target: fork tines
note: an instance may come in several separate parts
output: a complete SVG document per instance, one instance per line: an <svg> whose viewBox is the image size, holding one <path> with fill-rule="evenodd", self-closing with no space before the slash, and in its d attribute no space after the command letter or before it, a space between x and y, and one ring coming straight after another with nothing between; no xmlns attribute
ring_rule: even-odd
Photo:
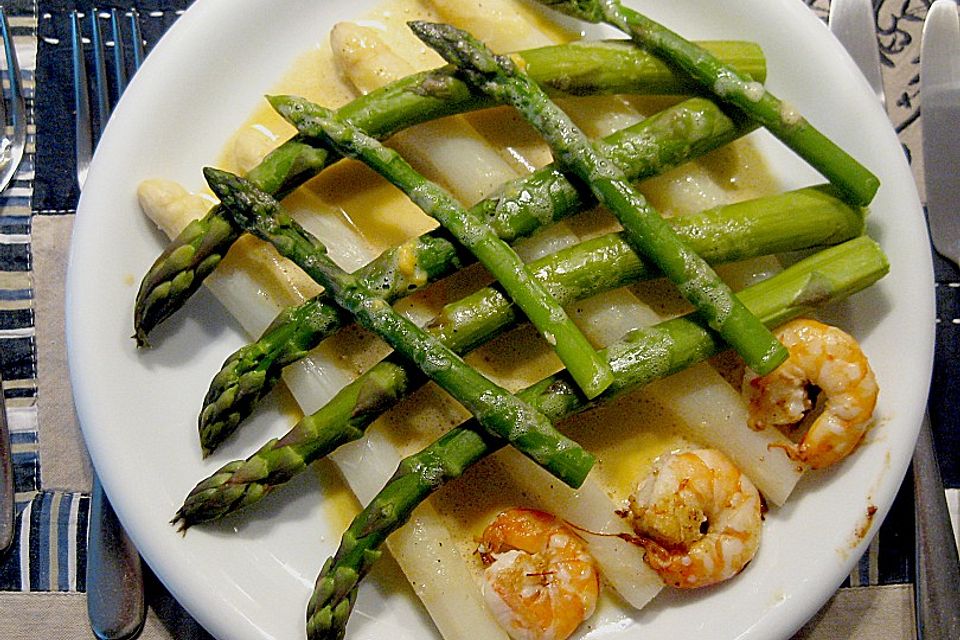
<svg viewBox="0 0 960 640"><path fill-rule="evenodd" d="M143 39L140 28L139 15L136 10L131 10L122 15L115 7L107 13L94 9L88 15L75 11L71 13L71 35L76 126L76 174L78 185L82 187L88 171L94 148L102 133L115 103L126 88L129 71L136 71L142 63L144 55ZM92 53L92 73L88 76L84 42L89 42ZM101 23L104 18L109 18L109 28L110 40L105 40ZM112 48L111 65L107 61L107 48ZM87 40L83 38L84 28L81 21L86 21ZM128 42L131 54L129 64L127 57ZM90 86L95 92L91 103ZM112 73L108 80L108 65Z"/></svg>
<svg viewBox="0 0 960 640"><path fill-rule="evenodd" d="M0 37L7 69L9 88L5 96L0 97L0 121L3 127L3 131L0 137L0 192L8 186L23 158L26 142L27 127L21 75L13 39L3 6L0 4Z"/></svg>

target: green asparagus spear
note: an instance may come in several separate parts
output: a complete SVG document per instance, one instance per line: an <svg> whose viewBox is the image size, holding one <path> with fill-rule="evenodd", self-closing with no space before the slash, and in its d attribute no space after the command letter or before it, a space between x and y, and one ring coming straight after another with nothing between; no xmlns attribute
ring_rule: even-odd
<svg viewBox="0 0 960 640"><path fill-rule="evenodd" d="M199 420L200 443L206 455L235 429L279 378L281 369L343 325L328 322L337 313L325 295L306 302L303 309L285 313L295 320L293 328L278 320L255 344L248 345L228 358L208 391ZM609 155L632 180L657 174L723 145L753 128L733 121L710 101L695 97L667 109L604 139ZM590 193L571 184L557 168L548 166L506 185L499 193L473 206L505 241L511 242L543 226L596 203ZM356 273L386 299L392 301L458 269L473 256L449 241L442 228L389 250ZM312 105L298 98L279 107L295 123L312 112ZM330 330L313 331L322 326Z"/></svg>
<svg viewBox="0 0 960 640"><path fill-rule="evenodd" d="M182 530L201 522L218 519L252 504L346 442L358 439L373 421L423 381L419 372L395 358L386 358L339 392L324 408L304 418L284 437L271 440L246 460L232 461L193 488L174 518ZM863 233L863 212L842 203L827 186L761 198L671 220L680 235L701 255L714 262L745 259L763 254L798 250L841 242ZM621 234L607 234L530 263L532 272L562 304L658 275L655 268L638 256ZM455 352L463 354L519 322L521 317L495 285L480 290L446 306L428 329Z"/></svg>
<svg viewBox="0 0 960 640"><path fill-rule="evenodd" d="M239 232L223 215L218 207L214 207L207 215L188 224L164 250L148 271L141 282L134 309L135 338L139 347L148 345L148 334L152 329L182 306L220 262L227 250L239 236ZM247 177L257 186L281 197L326 166L329 154L324 150L315 148L296 137L270 153Z"/></svg>
<svg viewBox="0 0 960 640"><path fill-rule="evenodd" d="M879 186L878 178L809 123L791 107L764 89L762 82L754 78L745 70L721 61L707 51L640 13L621 5L620 0L537 0L543 4L564 13L593 23L604 22L626 33L640 46L698 81L707 90L740 109L765 127L842 191L851 203L865 206L872 200Z"/></svg>
<svg viewBox="0 0 960 640"><path fill-rule="evenodd" d="M219 442L235 431L241 420L252 412L255 405L279 380L282 368L305 356L317 343L313 340L320 335L328 335L351 321L350 315L334 305L323 302L319 296L305 304L283 310L265 331L258 341L248 344L230 355L214 377L205 398L199 421L200 446L204 457L210 454Z"/></svg>
<svg viewBox="0 0 960 640"><path fill-rule="evenodd" d="M327 255L326 248L284 212L278 202L245 180L226 172L206 167L204 173L211 188L220 199L222 207L238 226L273 244L282 255L292 260L327 290L339 306L353 314L360 325L376 334L454 397L487 429L508 441L559 479L574 487L580 486L595 461L593 456L557 431L545 416L500 387L463 362L457 355L434 337L397 312L357 277L342 270Z"/></svg>
<svg viewBox="0 0 960 640"><path fill-rule="evenodd" d="M415 507L450 480L460 476L469 467L503 445L471 421L449 431L424 449L404 459L386 485L352 522L342 538L338 551L323 566L307 608L307 635L310 640L341 639L355 599L359 583L383 552L379 548L388 536L406 522ZM722 351L725 343L694 316L685 316L633 331L605 351L617 381L592 403L582 396L563 372L547 378L518 394L556 421L622 393L678 371ZM766 281L743 290L738 296L756 315L771 326L811 312L814 307L840 300L874 283L888 271L887 261L877 244L864 236L806 258Z"/></svg>
<svg viewBox="0 0 960 640"><path fill-rule="evenodd" d="M324 339L352 321L352 317L334 304L325 292L300 305L282 311L257 341L244 346L229 356L213 379L204 400L198 423L201 448L204 456L209 455L252 412L254 407L278 382L283 368L303 357ZM387 251L357 272L356 276L387 301L392 301L458 269L470 257L468 252L458 255L459 247L440 231L435 231L403 243Z"/></svg>
<svg viewBox="0 0 960 640"><path fill-rule="evenodd" d="M582 95L606 93L681 94L698 90L686 77L673 71L657 59L627 43L600 42L593 45L582 43L541 48L516 54L520 60L529 60L530 72L552 93ZM137 296L134 313L135 337L139 346L147 346L149 332L186 302L226 253L240 233L216 206L206 216L190 225L161 253L142 280ZM492 101L471 89L456 78L451 67L411 75L358 98L340 109L337 114L375 137L385 138L402 129L428 120L490 106ZM340 157L312 141L295 136L266 157L247 177L261 189L280 199ZM763 53L756 44L737 42L714 42L703 45L723 59L763 78L765 69Z"/></svg>
<svg viewBox="0 0 960 640"><path fill-rule="evenodd" d="M683 243L659 214L631 184L615 164L583 134L562 110L508 58L495 55L480 42L464 31L448 25L415 22L409 24L418 37L459 68L462 76L471 84L499 101L512 105L549 143L559 164L585 182L600 202L607 206L625 228L632 242L651 258L720 335L732 345L750 367L762 375L772 370L788 357L787 350L754 315L749 312L728 287L699 256Z"/></svg>
<svg viewBox="0 0 960 640"><path fill-rule="evenodd" d="M612 383L612 372L562 307L532 275L522 260L495 232L477 211L466 208L444 188L416 171L399 153L376 140L357 127L336 116L332 111L315 105L310 116L301 119L301 130L309 128L320 139L343 155L361 161L402 191L428 215L436 220L467 248L498 282L550 345L588 398L597 396Z"/></svg>

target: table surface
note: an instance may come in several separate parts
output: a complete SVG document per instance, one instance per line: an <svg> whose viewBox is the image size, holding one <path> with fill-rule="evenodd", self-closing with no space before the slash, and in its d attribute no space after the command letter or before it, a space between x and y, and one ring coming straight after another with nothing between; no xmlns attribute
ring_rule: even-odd
<svg viewBox="0 0 960 640"><path fill-rule="evenodd" d="M74 9L89 10L92 3L78 0L8 0L5 4L20 56L29 116L27 155L11 186L0 195L0 363L13 440L18 516L17 538L13 549L0 560L0 637L18 639L75 638L92 637L87 625L84 575L91 466L79 432L68 381L63 331L63 305L66 258L78 194L73 175L72 99L68 15ZM858 565L835 596L796 637L805 639L834 638L913 638L913 506L909 475L890 513ZM932 0L874 0L890 116L910 160L923 197L920 147L919 52L921 25ZM935 256L938 343L930 405L943 474L955 515L960 484L960 431L955 430L957 391L960 387L960 277L956 266ZM147 571L149 616L142 638L210 638ZM127 0L110 4L140 10L148 49L189 5L189 0ZM830 0L805 0L812 10L825 19Z"/></svg>

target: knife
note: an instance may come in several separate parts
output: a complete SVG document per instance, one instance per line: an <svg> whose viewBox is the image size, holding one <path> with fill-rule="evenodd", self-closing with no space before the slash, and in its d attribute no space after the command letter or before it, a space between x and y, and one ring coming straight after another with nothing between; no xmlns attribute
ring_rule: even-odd
<svg viewBox="0 0 960 640"><path fill-rule="evenodd" d="M960 46L960 29L955 1L939 0L929 10L922 34L921 55L921 104L927 209L933 243L939 253L960 265L960 168Z"/></svg>
<svg viewBox="0 0 960 640"><path fill-rule="evenodd" d="M876 26L872 0L832 0L829 9L828 22L830 30L841 43L856 63L876 95L881 104L885 106L885 95L881 73L879 49L876 37Z"/></svg>
<svg viewBox="0 0 960 640"><path fill-rule="evenodd" d="M960 264L960 134L957 129L960 112L960 20L954 0L937 0L928 12L922 33L921 50L921 104L923 153L928 220L934 245L939 253ZM960 639L960 561L947 508L933 444L932 433L926 421L921 429L914 461L916 530L917 534L916 559L917 587L916 600L918 637L924 640L933 638Z"/></svg>
<svg viewBox="0 0 960 640"><path fill-rule="evenodd" d="M91 516L89 537L92 542L88 544L87 599L88 618L95 637L99 640L116 640L136 637L142 629L145 621L145 599L142 566L138 552L122 527L107 498L98 478L94 471L90 512Z"/></svg>

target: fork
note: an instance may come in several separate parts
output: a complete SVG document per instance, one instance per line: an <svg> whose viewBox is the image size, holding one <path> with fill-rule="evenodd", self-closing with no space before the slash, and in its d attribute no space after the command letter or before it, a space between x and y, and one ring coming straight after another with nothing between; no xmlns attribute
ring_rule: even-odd
<svg viewBox="0 0 960 640"><path fill-rule="evenodd" d="M71 32L74 92L76 119L75 123L76 141L76 174L78 185L82 188L86 179L96 142L102 133L112 109L110 100L111 94L107 76L106 48L100 23L98 9L91 10L91 30L89 38L93 51L93 74L95 93L95 113L99 127L94 128L93 124L87 68L83 48L81 24L81 14L76 11L71 13ZM119 99L127 84L127 65L121 17L117 9L110 9L110 27L113 46L112 67L115 86L114 95ZM132 64L134 71L139 69L144 57L143 39L140 30L139 15L135 9L127 13L133 55Z"/></svg>
<svg viewBox="0 0 960 640"><path fill-rule="evenodd" d="M0 138L0 191L4 190L12 180L23 158L26 139L26 121L19 66L13 41L4 9L0 5L0 34L9 77L9 107L5 104L6 100L0 95L0 122L4 126ZM13 543L16 517L14 480L11 445L7 425L5 403L0 379L0 558Z"/></svg>
<svg viewBox="0 0 960 640"><path fill-rule="evenodd" d="M125 640L139 635L145 622L145 600L142 564L137 550L121 526L94 471L91 499L86 580L89 622L95 636L101 640ZM96 143L105 128L112 109L110 88L107 76L107 46L100 25L100 12L94 8L89 14L90 30L89 40L93 51L93 74L94 102L97 127L93 127L90 92L81 25L82 13L71 12L71 34L76 121L76 180L82 189L87 176ZM113 95L118 100L127 85L127 65L121 16L116 8L109 11L112 46ZM134 71L140 67L144 56L138 13L133 10L126 14L132 45Z"/></svg>

